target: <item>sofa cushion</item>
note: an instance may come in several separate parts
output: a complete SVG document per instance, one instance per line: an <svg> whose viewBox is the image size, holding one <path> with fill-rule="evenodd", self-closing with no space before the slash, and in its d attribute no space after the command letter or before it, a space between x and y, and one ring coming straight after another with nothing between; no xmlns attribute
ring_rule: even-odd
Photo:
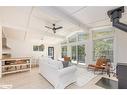
<svg viewBox="0 0 127 95"><path fill-rule="evenodd" d="M54 62L52 62L53 60L52 59L48 57L47 60L49 64Z"/></svg>
<svg viewBox="0 0 127 95"><path fill-rule="evenodd" d="M63 61L62 64L63 64L63 68L68 67L69 66L69 62L65 61Z"/></svg>
<svg viewBox="0 0 127 95"><path fill-rule="evenodd" d="M61 61L60 61L49 59L48 62L51 66L52 64L52 68L53 67L56 69L62 69L63 67L63 65Z"/></svg>
<svg viewBox="0 0 127 95"><path fill-rule="evenodd" d="M62 69L63 67L63 65L61 61L54 60L51 58L47 57L43 57L42 59L41 57L41 62L47 64L51 65L53 68L58 69Z"/></svg>

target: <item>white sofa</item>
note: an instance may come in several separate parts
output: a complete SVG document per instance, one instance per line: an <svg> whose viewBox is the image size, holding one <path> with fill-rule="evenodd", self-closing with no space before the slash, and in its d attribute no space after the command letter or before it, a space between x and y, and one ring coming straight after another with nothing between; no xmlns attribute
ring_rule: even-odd
<svg viewBox="0 0 127 95"><path fill-rule="evenodd" d="M63 69L63 65L61 61L53 60L50 58L46 57L42 57L39 61L39 70L40 74L48 80L55 88L59 88L60 89L64 88L70 84L74 82L76 82L76 76L75 74L76 70L76 66L71 66L64 68Z"/></svg>

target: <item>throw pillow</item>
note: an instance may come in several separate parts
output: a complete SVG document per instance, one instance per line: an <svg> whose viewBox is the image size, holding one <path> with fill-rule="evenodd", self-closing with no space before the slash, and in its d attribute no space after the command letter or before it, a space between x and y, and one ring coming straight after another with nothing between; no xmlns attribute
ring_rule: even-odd
<svg viewBox="0 0 127 95"><path fill-rule="evenodd" d="M68 67L69 63L70 62L65 61L61 62L63 63L63 68Z"/></svg>

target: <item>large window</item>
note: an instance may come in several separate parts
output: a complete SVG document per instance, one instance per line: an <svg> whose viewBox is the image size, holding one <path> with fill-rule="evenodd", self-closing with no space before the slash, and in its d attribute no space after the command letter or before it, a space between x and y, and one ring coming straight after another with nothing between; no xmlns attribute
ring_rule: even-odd
<svg viewBox="0 0 127 95"><path fill-rule="evenodd" d="M62 58L65 56L67 56L67 46L62 46Z"/></svg>
<svg viewBox="0 0 127 95"><path fill-rule="evenodd" d="M105 39L101 39L95 40L93 42L93 48L94 48L93 52L93 56L94 62L98 57L103 56L107 56L105 57L111 60L112 63L113 61L113 38L103 38Z"/></svg>
<svg viewBox="0 0 127 95"><path fill-rule="evenodd" d="M62 44L61 42L62 50L62 57L66 55L71 57L72 60L77 61L82 63L86 63L84 62L87 60L93 61L92 60L96 61L97 59L98 58L102 56L106 56L106 58L111 60L112 63L114 60L114 52L113 48L114 44L114 33L115 33L113 28L111 27L104 27L106 28L102 28L94 29L92 30L92 34L91 32L87 33L83 32L79 32L71 36L65 41ZM85 61L85 57L89 58L93 57L93 59L87 59ZM93 55L89 54L89 52L90 52L92 51ZM91 50L87 50L86 54L85 51L87 49L91 49ZM67 46L69 48L67 49ZM69 50L70 51L66 51L68 50ZM85 55L88 54L90 55ZM64 46L66 47L63 47Z"/></svg>
<svg viewBox="0 0 127 95"><path fill-rule="evenodd" d="M66 46L64 45L68 46L69 49L71 50L68 52L69 55L67 56L70 56L72 60L80 62L85 63L85 41L89 38L89 34L84 32L79 32L81 33L77 33L73 35L68 38L68 41L64 41L60 44L62 45L62 57L66 55L67 55L67 51L67 47L64 47L63 46L63 45Z"/></svg>

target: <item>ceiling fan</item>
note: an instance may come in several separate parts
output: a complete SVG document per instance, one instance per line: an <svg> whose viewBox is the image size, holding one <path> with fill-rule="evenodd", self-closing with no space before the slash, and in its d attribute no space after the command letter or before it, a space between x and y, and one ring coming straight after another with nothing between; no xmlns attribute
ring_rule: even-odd
<svg viewBox="0 0 127 95"><path fill-rule="evenodd" d="M56 32L56 30L64 28L62 26L58 27L55 27L55 24L51 24L54 26L52 28L47 26L45 26L46 28L51 29L52 29L55 34Z"/></svg>

